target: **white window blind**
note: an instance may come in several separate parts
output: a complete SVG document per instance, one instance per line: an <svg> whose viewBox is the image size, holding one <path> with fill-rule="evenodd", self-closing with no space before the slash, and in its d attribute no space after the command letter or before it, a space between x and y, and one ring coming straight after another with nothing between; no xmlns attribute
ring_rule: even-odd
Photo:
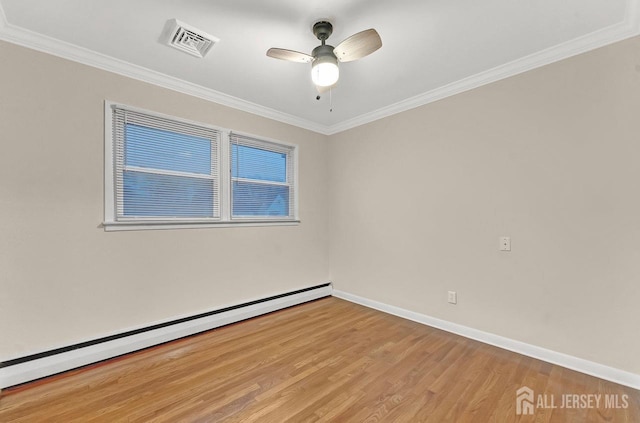
<svg viewBox="0 0 640 423"><path fill-rule="evenodd" d="M258 139L238 134L232 132L229 137L230 141L231 201L231 219L295 219L296 192L294 147Z"/></svg>
<svg viewBox="0 0 640 423"><path fill-rule="evenodd" d="M299 223L297 208L297 146L237 133L225 129L106 101L105 106L105 230L133 230L183 228L200 228L216 226L248 226L295 225Z"/></svg>
<svg viewBox="0 0 640 423"><path fill-rule="evenodd" d="M220 218L220 199L219 156L220 130L123 108L113 105L113 135L115 216L117 221L139 220L214 220Z"/></svg>

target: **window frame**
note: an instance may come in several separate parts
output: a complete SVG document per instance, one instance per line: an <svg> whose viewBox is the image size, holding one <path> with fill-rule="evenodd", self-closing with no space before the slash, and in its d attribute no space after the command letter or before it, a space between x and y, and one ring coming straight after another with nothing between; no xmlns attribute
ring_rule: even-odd
<svg viewBox="0 0 640 423"><path fill-rule="evenodd" d="M232 131L229 135L229 171L230 179L229 188L230 220L235 222L248 221L262 219L270 221L275 220L281 220L282 216L273 216L265 215L254 217L247 215L233 215L233 186L234 182L239 182L250 183L273 186L285 186L289 188L289 207L290 215L296 215L297 205L294 200L297 199L297 170L295 169L297 162L297 157L293 157L296 153L297 149L293 146L287 144L271 141L245 134L240 133L236 131ZM232 172L233 166L233 156L232 151L233 145L259 149L286 155L287 165L291 159L292 166L286 166L285 173L285 182L268 181L264 180L234 176Z"/></svg>
<svg viewBox="0 0 640 423"><path fill-rule="evenodd" d="M298 207L299 190L298 185L298 145L241 132L160 113L111 101L105 100L104 105L105 132L104 149L105 166L104 171L104 220L102 225L105 231L163 229L177 229L245 226L286 226L299 224ZM159 118L202 127L219 132L216 166L218 170L218 204L219 216L205 219L178 217L167 218L159 217L133 217L119 218L116 209L120 204L117 200L118 192L116 188L118 174L115 132L114 107ZM288 150L287 160L291 160L291 176L290 212L290 216L282 216L232 217L231 134L252 139L262 143L266 146L272 145L281 150Z"/></svg>

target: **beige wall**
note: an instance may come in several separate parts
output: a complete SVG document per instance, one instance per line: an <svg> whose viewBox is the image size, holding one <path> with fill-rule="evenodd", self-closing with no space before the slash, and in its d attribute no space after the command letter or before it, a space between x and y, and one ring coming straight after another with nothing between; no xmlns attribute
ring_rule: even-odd
<svg viewBox="0 0 640 423"><path fill-rule="evenodd" d="M324 136L120 76L5 43L0 43L0 133L2 150L0 160L0 360L74 343L176 317L328 282L327 142ZM284 227L196 229L105 233L99 226L103 218L103 103L105 99L297 144L300 163L300 225Z"/></svg>
<svg viewBox="0 0 640 423"><path fill-rule="evenodd" d="M330 137L331 232L330 243L333 288L453 322L640 374L640 75L640 38L634 38ZM498 236L512 236L512 252L498 252ZM447 304L447 290L458 291L458 306Z"/></svg>
<svg viewBox="0 0 640 423"><path fill-rule="evenodd" d="M640 304L640 137L640 39L635 38L327 138L314 133L9 44L0 43L0 132L2 139L0 167L0 361L172 318L333 280L336 289L640 374L640 338L637 334ZM103 216L103 99L300 144L301 225L293 227L229 228L105 233L99 226ZM498 252L498 236L512 236L513 252ZM446 290L458 291L459 305L446 304Z"/></svg>

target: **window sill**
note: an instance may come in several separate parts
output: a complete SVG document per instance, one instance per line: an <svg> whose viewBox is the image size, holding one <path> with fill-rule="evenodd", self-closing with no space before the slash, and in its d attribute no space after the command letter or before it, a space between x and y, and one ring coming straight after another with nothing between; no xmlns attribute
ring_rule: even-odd
<svg viewBox="0 0 640 423"><path fill-rule="evenodd" d="M242 220L238 221L210 222L142 222L103 222L101 226L107 231L127 231L150 230L190 229L213 228L246 227L284 226L295 226L299 224L301 220L264 220L260 221L254 220Z"/></svg>

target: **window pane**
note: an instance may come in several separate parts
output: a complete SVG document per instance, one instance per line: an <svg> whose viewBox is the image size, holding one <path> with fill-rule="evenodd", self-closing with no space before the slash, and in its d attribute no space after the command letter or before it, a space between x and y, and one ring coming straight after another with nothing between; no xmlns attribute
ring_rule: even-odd
<svg viewBox="0 0 640 423"><path fill-rule="evenodd" d="M287 186L242 182L236 182L233 182L233 208L232 212L233 216L289 216L289 187Z"/></svg>
<svg viewBox="0 0 640 423"><path fill-rule="evenodd" d="M281 182L286 182L287 155L282 153L265 150L241 145L232 144L232 176L238 178L243 178L268 181Z"/></svg>
<svg viewBox="0 0 640 423"><path fill-rule="evenodd" d="M211 175L211 143L209 139L132 124L126 124L125 147L125 166L131 166Z"/></svg>
<svg viewBox="0 0 640 423"><path fill-rule="evenodd" d="M180 176L162 175L130 171L124 171L124 216L167 217L213 217L213 181L208 179L193 178Z"/></svg>

